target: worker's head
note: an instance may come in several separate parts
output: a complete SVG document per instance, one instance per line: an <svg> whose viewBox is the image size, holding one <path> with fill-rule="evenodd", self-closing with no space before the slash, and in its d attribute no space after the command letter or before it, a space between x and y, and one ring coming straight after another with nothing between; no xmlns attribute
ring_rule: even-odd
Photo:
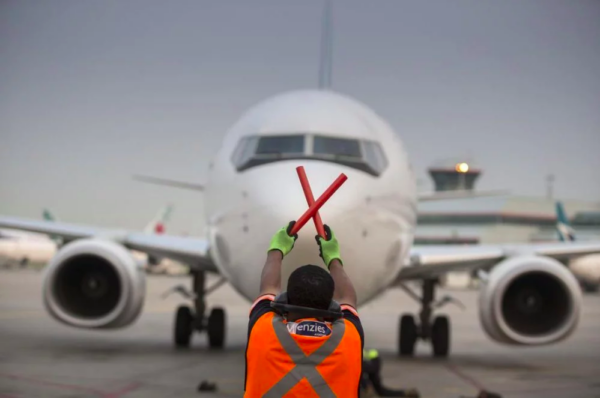
<svg viewBox="0 0 600 398"><path fill-rule="evenodd" d="M314 265L305 265L298 268L291 273L288 280L287 290L288 300L289 304L311 308L327 310L333 298L334 290L334 282L330 274L321 267Z"/></svg>

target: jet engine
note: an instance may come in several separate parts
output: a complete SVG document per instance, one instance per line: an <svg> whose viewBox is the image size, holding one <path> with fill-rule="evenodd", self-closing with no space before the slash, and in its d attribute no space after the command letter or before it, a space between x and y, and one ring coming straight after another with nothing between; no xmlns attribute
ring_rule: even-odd
<svg viewBox="0 0 600 398"><path fill-rule="evenodd" d="M139 315L143 306L145 291L145 275L127 249L121 245L112 241L97 239L82 239L67 244L60 249L47 267L43 285L43 301L48 312L59 321L72 326L84 328L102 328L106 329L124 327L132 323Z"/></svg>
<svg viewBox="0 0 600 398"><path fill-rule="evenodd" d="M542 345L559 341L569 336L576 328L579 318L581 303L581 291L576 280L566 266L551 258L535 256L518 256L505 260L492 269L481 288L479 308L481 324L488 335L498 342L517 345Z"/></svg>

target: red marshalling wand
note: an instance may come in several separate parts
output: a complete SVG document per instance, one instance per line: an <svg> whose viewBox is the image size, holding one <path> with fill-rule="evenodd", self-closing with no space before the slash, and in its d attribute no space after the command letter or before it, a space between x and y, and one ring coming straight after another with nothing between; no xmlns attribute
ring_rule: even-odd
<svg viewBox="0 0 600 398"><path fill-rule="evenodd" d="M309 207L305 213L298 219L290 232L290 235L294 235L312 218L318 233L321 237L325 238L325 232L321 218L318 212L319 210L341 186L347 179L346 175L342 173L323 193L315 202L303 165L296 168L306 199Z"/></svg>

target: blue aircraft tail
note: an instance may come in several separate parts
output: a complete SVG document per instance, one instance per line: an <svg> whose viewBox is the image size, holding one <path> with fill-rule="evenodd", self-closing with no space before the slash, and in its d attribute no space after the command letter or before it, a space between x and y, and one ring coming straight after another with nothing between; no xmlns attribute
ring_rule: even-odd
<svg viewBox="0 0 600 398"><path fill-rule="evenodd" d="M556 203L556 213L557 221L556 228L558 235L559 241L575 241L575 232L571 226L564 210L562 202L558 201Z"/></svg>

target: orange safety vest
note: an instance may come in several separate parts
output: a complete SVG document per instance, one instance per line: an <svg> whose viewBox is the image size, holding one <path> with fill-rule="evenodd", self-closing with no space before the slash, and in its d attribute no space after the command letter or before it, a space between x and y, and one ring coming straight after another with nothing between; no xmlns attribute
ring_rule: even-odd
<svg viewBox="0 0 600 398"><path fill-rule="evenodd" d="M275 313L269 312L261 317L252 328L247 347L247 372L245 397L357 397L361 374L362 352L360 335L352 323L342 318L337 320L331 324L332 333L327 336L319 337L300 335L289 333L284 319Z"/></svg>

